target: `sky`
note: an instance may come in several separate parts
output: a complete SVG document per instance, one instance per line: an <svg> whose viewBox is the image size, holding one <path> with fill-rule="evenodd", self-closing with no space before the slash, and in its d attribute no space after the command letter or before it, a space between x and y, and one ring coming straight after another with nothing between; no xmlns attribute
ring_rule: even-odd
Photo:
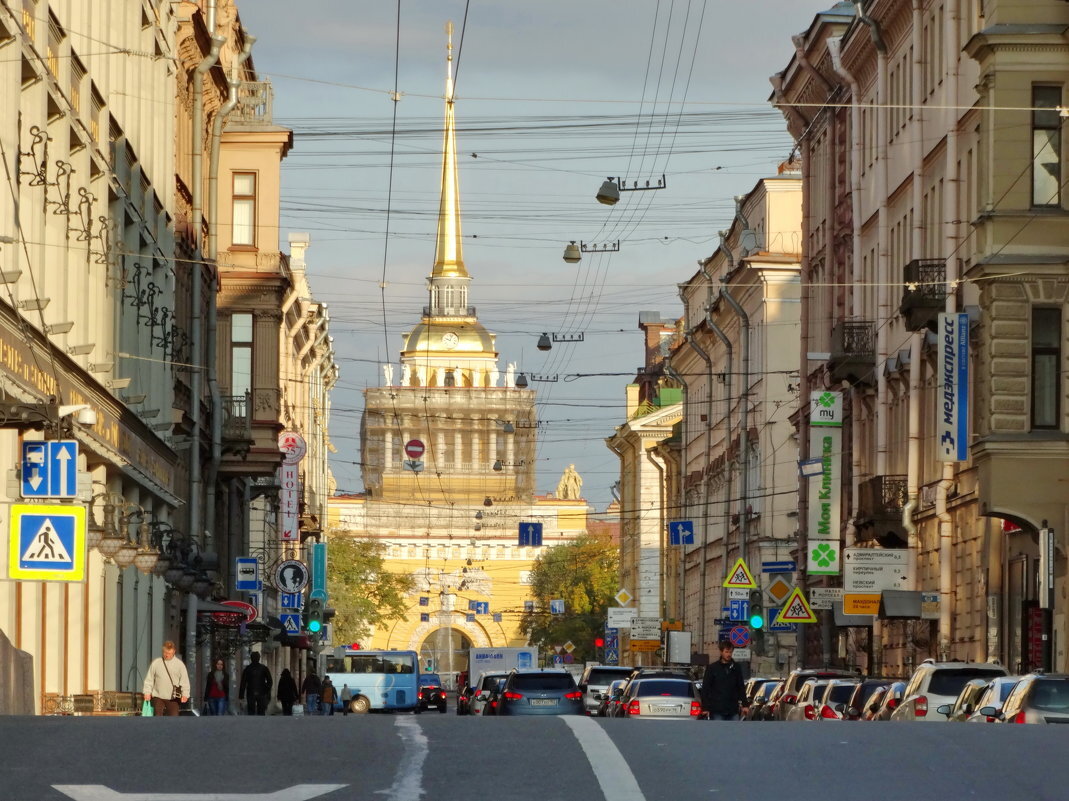
<svg viewBox="0 0 1069 801"><path fill-rule="evenodd" d="M603 0L429 0L387 3L345 0L238 0L242 22L257 39L252 58L260 76L273 81L275 122L294 129L294 147L282 166L281 243L289 232L309 232L308 273L315 297L328 303L340 380L332 394L331 465L340 492L360 492L359 431L363 388L383 385L382 363L398 362L402 336L418 322L433 261L440 182L447 21L453 21L458 162L465 262L472 279L469 301L488 330L496 334L502 369L510 361L534 380L539 421L538 492L552 492L569 463L583 476L583 494L600 512L610 502L620 463L603 443L624 420L624 392L644 358L638 313L651 310L673 319L681 313L677 285L695 275L698 261L711 255L734 214L734 196L747 193L792 153L781 113L769 105L769 76L786 68L793 51L790 35L803 31L831 0L638 0L625 4ZM598 188L609 175L643 186L664 179L664 189L626 192L611 208L594 200ZM563 249L573 239L589 248L578 265L563 262ZM535 347L542 332L568 340L543 353Z"/></svg>

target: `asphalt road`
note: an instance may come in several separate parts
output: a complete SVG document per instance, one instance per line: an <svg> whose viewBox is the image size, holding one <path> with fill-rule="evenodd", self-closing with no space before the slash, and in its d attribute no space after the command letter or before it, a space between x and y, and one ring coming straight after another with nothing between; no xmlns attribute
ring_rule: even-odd
<svg viewBox="0 0 1069 801"><path fill-rule="evenodd" d="M10 801L302 801L319 797L326 801L472 801L581 799L585 801L666 801L680 799L768 799L772 801L955 801L959 799L1020 799L1062 801L1069 796L1069 727L904 723L744 723L563 718L475 718L425 713L421 715L379 715L318 718L0 718L0 800Z"/></svg>

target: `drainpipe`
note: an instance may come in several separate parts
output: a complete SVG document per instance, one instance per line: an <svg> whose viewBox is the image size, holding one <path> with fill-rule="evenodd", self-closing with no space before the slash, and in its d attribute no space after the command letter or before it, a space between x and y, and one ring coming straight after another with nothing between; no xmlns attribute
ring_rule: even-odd
<svg viewBox="0 0 1069 801"><path fill-rule="evenodd" d="M727 268L724 273L728 274L735 269L735 260L731 249L727 246L726 241L729 231L719 231L718 234L720 240L717 251L723 253L727 262ZM704 263L702 269L703 274L707 275ZM710 284L710 295L713 287Z"/></svg>
<svg viewBox="0 0 1069 801"><path fill-rule="evenodd" d="M683 446L681 450L681 471L679 493L679 504L681 510L687 510L685 480L687 461L687 450L689 443L689 414L686 409L689 392L688 382L666 361L664 365L665 374L682 385L684 399L682 421ZM679 601L680 619L686 622L686 555L685 548L681 546L682 559L680 559L678 584L679 590Z"/></svg>
<svg viewBox="0 0 1069 801"><path fill-rule="evenodd" d="M722 284L720 294L740 319L741 349L741 357L743 364L743 384L739 393L739 399L741 403L740 424L740 446L741 460L740 483L740 557L748 559L747 547L749 515L748 503L749 495L749 399L750 367L750 322L748 316L742 307L731 294L725 278L721 278Z"/></svg>
<svg viewBox="0 0 1069 801"><path fill-rule="evenodd" d="M652 450L646 450L645 455L648 461L654 466L658 473L658 507L660 511L658 523L658 529L660 562L658 575L659 583L659 607L658 612L660 616L665 617L664 581L666 542L666 523L664 506L666 501L665 492L665 469L657 460ZM639 536L639 567L641 571L642 557L642 535L640 531Z"/></svg>
<svg viewBox="0 0 1069 801"><path fill-rule="evenodd" d="M939 580L940 602L939 633L939 659L949 659L950 651L953 597L953 519L948 510L948 494L954 483L956 465L952 462L944 462L936 493L936 513L939 523ZM956 188L959 184L957 115L947 130L945 185L950 188L944 192L944 218L945 232L944 249L948 256L946 263L947 293L945 311L954 314L957 309L956 296L958 277L957 260L949 257L958 247L957 224L959 213ZM948 53L947 106L953 108L959 103L958 80L958 62L960 51L958 28L958 0L947 0L946 8L944 52Z"/></svg>
<svg viewBox="0 0 1069 801"><path fill-rule="evenodd" d="M704 455L704 465L703 517L702 563L700 573L700 596L702 600L699 625L703 652L707 627L707 616L705 600L707 589L707 551L709 540L709 507L710 503L709 482L709 455L711 451L712 421L712 383L713 379L711 358L695 341L692 331L688 331L685 336L685 341L706 364L707 380L706 445Z"/></svg>
<svg viewBox="0 0 1069 801"><path fill-rule="evenodd" d="M723 345L725 350L725 411L724 415L725 425L725 449L730 442L732 430L732 384L733 362L733 346L731 340L713 319L713 308L710 304L706 317L707 324ZM724 507L725 511L722 535L723 549L723 569L726 573L730 566L729 560L730 554L727 532L732 498L732 484L731 469L725 469L725 498ZM721 588L721 607L726 606L726 588Z"/></svg>

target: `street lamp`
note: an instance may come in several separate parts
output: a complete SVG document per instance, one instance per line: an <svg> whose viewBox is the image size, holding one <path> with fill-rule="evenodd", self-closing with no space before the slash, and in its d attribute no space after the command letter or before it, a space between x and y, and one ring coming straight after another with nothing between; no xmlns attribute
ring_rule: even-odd
<svg viewBox="0 0 1069 801"><path fill-rule="evenodd" d="M582 257L582 251L573 239L565 248L563 256L563 260L567 263L578 263Z"/></svg>

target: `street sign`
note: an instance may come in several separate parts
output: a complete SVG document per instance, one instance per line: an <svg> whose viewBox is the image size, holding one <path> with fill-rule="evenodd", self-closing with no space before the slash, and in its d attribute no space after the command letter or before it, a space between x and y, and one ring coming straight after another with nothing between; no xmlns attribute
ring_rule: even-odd
<svg viewBox="0 0 1069 801"><path fill-rule="evenodd" d="M766 631L777 633L797 632L797 624L793 623L777 623L776 621L782 607L770 607L767 611L767 616L770 622Z"/></svg>
<svg viewBox="0 0 1069 801"><path fill-rule="evenodd" d="M633 597L626 589L620 589L614 597L617 602L621 606L626 606Z"/></svg>
<svg viewBox="0 0 1069 801"><path fill-rule="evenodd" d="M659 643L661 636L661 618L650 618L636 617L632 623L630 635L633 640L657 640Z"/></svg>
<svg viewBox="0 0 1069 801"><path fill-rule="evenodd" d="M727 589L727 597L729 600L738 599L742 599L749 600L749 590L744 588L736 588L732 587Z"/></svg>
<svg viewBox="0 0 1069 801"><path fill-rule="evenodd" d="M781 604L785 598L789 595L793 588L781 575L776 575L771 581L766 589L766 593L774 601Z"/></svg>
<svg viewBox="0 0 1069 801"><path fill-rule="evenodd" d="M21 494L22 498L77 498L78 441L58 440L60 441L26 441L22 442Z"/></svg>
<svg viewBox="0 0 1069 801"><path fill-rule="evenodd" d="M748 619L750 605L749 600L735 599L729 600L729 618L733 621L744 621Z"/></svg>
<svg viewBox="0 0 1069 801"><path fill-rule="evenodd" d="M728 573L724 581L722 586L730 588L730 587L754 589L758 588L752 574L743 559L739 558Z"/></svg>
<svg viewBox="0 0 1069 801"><path fill-rule="evenodd" d="M750 644L750 633L747 628L740 626L733 627L729 634L729 641L737 648L744 648Z"/></svg>
<svg viewBox="0 0 1069 801"><path fill-rule="evenodd" d="M693 521L687 520L680 521L673 521L669 523L669 544L674 546L683 545L694 545L694 534Z"/></svg>
<svg viewBox="0 0 1069 801"><path fill-rule="evenodd" d="M300 593L308 585L308 568L304 563L297 560L286 560L278 565L275 574L275 584L281 592Z"/></svg>
<svg viewBox="0 0 1069 801"><path fill-rule="evenodd" d="M792 560L784 561L762 561L761 573L785 573L794 572L797 568L796 563Z"/></svg>
<svg viewBox="0 0 1069 801"><path fill-rule="evenodd" d="M480 614L484 615L489 614L489 602L483 601L479 602L475 602L474 610L476 614Z"/></svg>
<svg viewBox="0 0 1069 801"><path fill-rule="evenodd" d="M235 589L239 591L254 592L258 590L259 586L259 560L255 557L237 557L235 560Z"/></svg>
<svg viewBox="0 0 1069 801"><path fill-rule="evenodd" d="M550 610L551 614L565 614L565 604L564 600L550 600Z"/></svg>
<svg viewBox="0 0 1069 801"><path fill-rule="evenodd" d="M69 505L11 504L10 511L8 578L18 580L81 582L85 578L86 544L86 507Z"/></svg>
<svg viewBox="0 0 1069 801"><path fill-rule="evenodd" d="M636 609L625 607L607 608L607 622L609 627L614 629L623 628L630 628L633 620L637 613Z"/></svg>
<svg viewBox="0 0 1069 801"><path fill-rule="evenodd" d="M403 460L403 468L411 471L415 473L419 473L423 471L424 467L424 462L420 460Z"/></svg>
<svg viewBox="0 0 1069 801"><path fill-rule="evenodd" d="M852 593L846 592L843 596L843 613L847 615L870 615L874 616L879 613L879 609L881 597L881 593Z"/></svg>
<svg viewBox="0 0 1069 801"><path fill-rule="evenodd" d="M808 542L807 553L807 574L812 575L837 575L841 572L840 543L839 539L817 539L811 537Z"/></svg>
<svg viewBox="0 0 1069 801"><path fill-rule="evenodd" d="M279 604L281 609L291 609L300 610L303 605L303 596L300 592L290 593L283 592L279 594L280 603Z"/></svg>
<svg viewBox="0 0 1069 801"><path fill-rule="evenodd" d="M539 522L519 522L518 546L542 547L543 523Z"/></svg>
<svg viewBox="0 0 1069 801"><path fill-rule="evenodd" d="M570 655L575 649L575 645L569 640L563 645L563 649Z"/></svg>
<svg viewBox="0 0 1069 801"><path fill-rule="evenodd" d="M616 665L619 661L619 654L618 647L605 647L603 662L607 665Z"/></svg>
<svg viewBox="0 0 1069 801"><path fill-rule="evenodd" d="M810 606L800 589L796 587L781 609L774 622L785 623L811 623L818 621Z"/></svg>
<svg viewBox="0 0 1069 801"><path fill-rule="evenodd" d="M660 640L636 640L632 639L630 643L630 650L633 652L644 652L648 653L657 651L661 646Z"/></svg>
<svg viewBox="0 0 1069 801"><path fill-rule="evenodd" d="M425 447L423 441L416 439L412 439L405 443L404 448L405 453L411 460L417 460L425 453Z"/></svg>
<svg viewBox="0 0 1069 801"><path fill-rule="evenodd" d="M940 616L940 593L921 593L921 606L920 619L925 620L938 620Z"/></svg>
<svg viewBox="0 0 1069 801"><path fill-rule="evenodd" d="M313 543L312 548L311 581L312 588L309 594L309 600L320 600L326 603L328 596L326 587L327 563L327 543Z"/></svg>
<svg viewBox="0 0 1069 801"><path fill-rule="evenodd" d="M835 602L842 600L844 592L843 588L810 588L809 595L809 600L812 608L830 610L834 608Z"/></svg>
<svg viewBox="0 0 1069 801"><path fill-rule="evenodd" d="M912 551L908 549L890 549L848 548L844 551L844 587L847 593L877 593L883 590L909 590L912 567Z"/></svg>
<svg viewBox="0 0 1069 801"><path fill-rule="evenodd" d="M283 629L287 634L298 634L300 631L300 613L284 613L278 617L282 623Z"/></svg>

